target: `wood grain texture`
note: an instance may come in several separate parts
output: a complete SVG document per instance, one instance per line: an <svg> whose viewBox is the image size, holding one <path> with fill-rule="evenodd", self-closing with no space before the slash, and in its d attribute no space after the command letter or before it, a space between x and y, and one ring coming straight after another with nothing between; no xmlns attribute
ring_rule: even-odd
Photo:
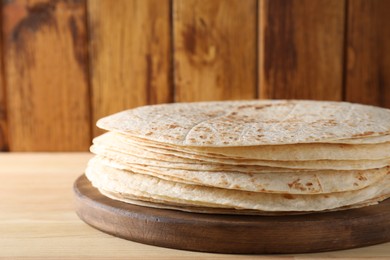
<svg viewBox="0 0 390 260"><path fill-rule="evenodd" d="M85 2L81 1L57 1L17 0L15 1L6 1L3 7L3 20L5 68L5 75L7 86L8 117L10 138L10 151L48 151L85 150L90 144L90 126L88 88Z"/></svg>
<svg viewBox="0 0 390 260"><path fill-rule="evenodd" d="M347 42L345 99L349 101L381 106L390 108L390 5L390 1L384 0L365 1L363 0L354 0L348 2Z"/></svg>
<svg viewBox="0 0 390 260"><path fill-rule="evenodd" d="M256 89L257 79L256 75L257 53L256 41L257 36L256 27L256 0L215 0L211 1L205 0L187 0L185 1L173 1L174 61L175 101L199 101L214 100L247 99L256 98Z"/></svg>
<svg viewBox="0 0 390 260"><path fill-rule="evenodd" d="M134 241L157 246L205 252L252 254L283 253L303 253L336 250L366 246L390 241L390 199L376 205L352 210L289 216L254 216L188 213L174 210L160 209L138 206L109 199L101 194L89 181L84 175L75 181L74 187L76 202L76 212L85 222L107 233Z"/></svg>
<svg viewBox="0 0 390 260"><path fill-rule="evenodd" d="M266 98L344 100L381 106L390 108L390 21L389 16L390 0L212 0L115 0L58 0L3 0L2 5L0 48L0 151L62 151L87 150L91 137L103 133L94 126L99 118L118 111L142 105L168 102Z"/></svg>
<svg viewBox="0 0 390 260"><path fill-rule="evenodd" d="M126 109L148 104L164 103L172 101L172 92L170 60L170 6L168 0L119 0L114 3L109 0L89 0L88 3L90 39L91 49L90 53L91 63L93 114L93 122L104 116ZM95 127L94 132L95 136L103 132Z"/></svg>
<svg viewBox="0 0 390 260"><path fill-rule="evenodd" d="M259 75L260 79L259 90L260 98L286 98L305 99L342 100L343 62L344 26L345 10L345 1L333 0L293 0L289 1L277 0L260 0L259 9L259 43L260 47L259 62Z"/></svg>
<svg viewBox="0 0 390 260"><path fill-rule="evenodd" d="M7 151L8 149L8 132L7 117L6 98L6 87L4 79L3 57L1 34L0 36L0 151ZM0 23L0 27L1 29L1 25Z"/></svg>

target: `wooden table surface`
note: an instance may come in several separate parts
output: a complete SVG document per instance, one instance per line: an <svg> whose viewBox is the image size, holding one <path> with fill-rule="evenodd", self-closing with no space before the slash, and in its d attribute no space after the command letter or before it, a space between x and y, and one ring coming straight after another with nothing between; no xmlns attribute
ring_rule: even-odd
<svg viewBox="0 0 390 260"><path fill-rule="evenodd" d="M80 220L74 212L72 186L75 179L82 173L87 161L92 156L87 153L0 153L0 259L24 258L29 259L150 259L239 259L244 258L253 259L255 256L244 256L200 253L169 249L145 245L110 236L92 228ZM341 257L346 258L364 258L372 257L386 259L390 259L390 243L357 249L313 254L283 256L288 259L321 258ZM256 258L273 259L283 257L281 256L257 256Z"/></svg>

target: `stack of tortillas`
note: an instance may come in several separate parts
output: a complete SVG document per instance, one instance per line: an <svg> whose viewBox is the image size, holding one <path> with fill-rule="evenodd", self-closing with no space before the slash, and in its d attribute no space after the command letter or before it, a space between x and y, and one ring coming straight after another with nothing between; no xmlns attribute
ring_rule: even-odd
<svg viewBox="0 0 390 260"><path fill-rule="evenodd" d="M206 213L265 214L285 214L346 209L376 204L390 196L390 110L376 107L340 102L266 100L217 102L182 103L147 106L121 112L99 120L97 125L108 132L94 139L91 150L96 156L90 161L86 170L87 177L101 193L113 199L135 204L161 208L167 208Z"/></svg>

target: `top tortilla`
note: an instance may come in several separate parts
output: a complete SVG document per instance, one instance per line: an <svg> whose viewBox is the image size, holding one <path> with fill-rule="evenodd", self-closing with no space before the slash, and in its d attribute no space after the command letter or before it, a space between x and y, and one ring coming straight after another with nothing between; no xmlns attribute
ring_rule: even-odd
<svg viewBox="0 0 390 260"><path fill-rule="evenodd" d="M100 128L154 141L173 145L184 146L217 147L244 146L271 145L306 143L350 143L363 142L367 139L377 142L390 133L390 110L382 108L344 102L292 100L255 100L251 101L231 101L180 103L146 106L125 111L100 119L97 124Z"/></svg>

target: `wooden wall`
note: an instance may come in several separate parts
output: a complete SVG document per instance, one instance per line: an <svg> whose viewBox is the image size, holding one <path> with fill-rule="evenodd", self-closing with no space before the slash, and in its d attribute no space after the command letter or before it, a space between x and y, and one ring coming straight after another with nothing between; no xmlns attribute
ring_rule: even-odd
<svg viewBox="0 0 390 260"><path fill-rule="evenodd" d="M3 0L1 5L0 64L0 151L74 151L87 150L92 137L102 133L93 125L98 118L125 109L147 104L190 101L267 98L283 98L337 100L344 100L390 107L390 0L153 0Z"/></svg>

